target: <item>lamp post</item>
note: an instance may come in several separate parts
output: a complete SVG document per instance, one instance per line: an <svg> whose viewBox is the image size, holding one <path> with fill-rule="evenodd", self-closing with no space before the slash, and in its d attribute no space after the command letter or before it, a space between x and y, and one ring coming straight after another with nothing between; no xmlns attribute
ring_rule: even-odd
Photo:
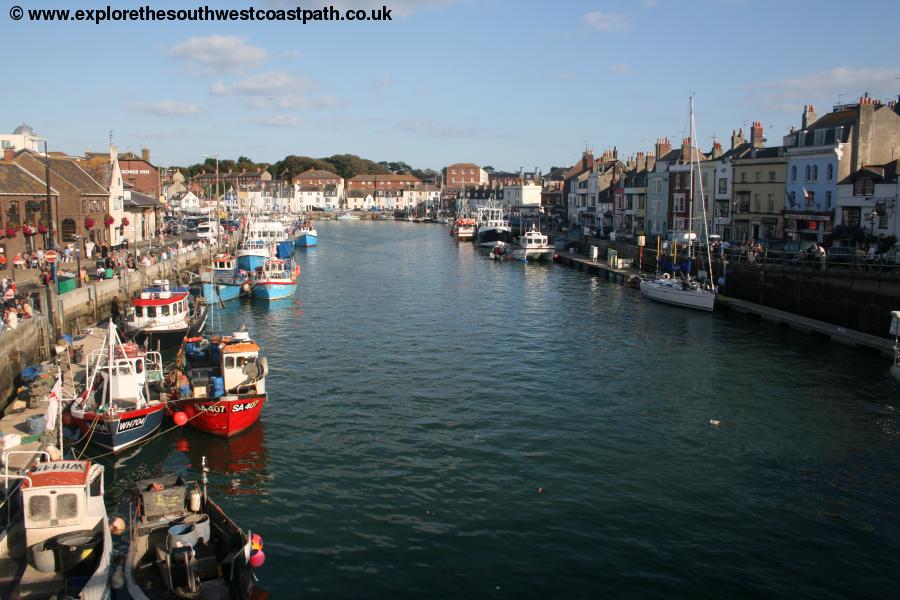
<svg viewBox="0 0 900 600"><path fill-rule="evenodd" d="M75 247L75 251L77 262L77 274L78 280L77 287L81 288L83 285L83 281L81 267L81 250L80 241L83 236L76 234L74 235Z"/></svg>
<svg viewBox="0 0 900 600"><path fill-rule="evenodd" d="M219 200L219 155L204 155L205 158L215 158L216 163L215 175L216 179L215 184L215 191L216 207L215 220L216 246L218 246L220 242L219 237L219 215L220 211Z"/></svg>

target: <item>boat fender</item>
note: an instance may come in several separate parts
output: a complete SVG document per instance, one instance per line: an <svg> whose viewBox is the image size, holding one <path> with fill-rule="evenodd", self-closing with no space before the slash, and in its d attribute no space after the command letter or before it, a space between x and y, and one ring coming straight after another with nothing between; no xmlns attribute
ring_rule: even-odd
<svg viewBox="0 0 900 600"><path fill-rule="evenodd" d="M661 278L667 280L671 278L670 274L668 273L663 273Z"/></svg>
<svg viewBox="0 0 900 600"><path fill-rule="evenodd" d="M259 358L259 371L258 380L265 378L268 372L268 368L267 357L264 356Z"/></svg>
<svg viewBox="0 0 900 600"><path fill-rule="evenodd" d="M201 341L203 339L200 337L192 337L188 338L185 338L184 342L189 343L196 343Z"/></svg>

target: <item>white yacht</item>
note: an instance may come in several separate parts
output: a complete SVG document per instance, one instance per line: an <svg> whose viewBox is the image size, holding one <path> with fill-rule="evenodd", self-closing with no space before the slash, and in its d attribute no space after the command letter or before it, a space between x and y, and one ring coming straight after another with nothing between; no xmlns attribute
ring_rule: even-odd
<svg viewBox="0 0 900 600"><path fill-rule="evenodd" d="M521 236L516 244L512 245L511 256L514 260L525 261L538 261L551 259L555 251L555 247L549 243L549 237L541 232L532 223L532 227Z"/></svg>

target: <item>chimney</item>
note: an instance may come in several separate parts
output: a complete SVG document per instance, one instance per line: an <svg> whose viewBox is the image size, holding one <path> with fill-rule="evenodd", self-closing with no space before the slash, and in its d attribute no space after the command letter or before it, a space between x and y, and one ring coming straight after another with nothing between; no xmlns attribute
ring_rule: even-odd
<svg viewBox="0 0 900 600"><path fill-rule="evenodd" d="M14 148L5 148L3 155L3 163L10 163L14 162L15 150Z"/></svg>
<svg viewBox="0 0 900 600"><path fill-rule="evenodd" d="M617 148L618 147L614 146L612 152L612 158L616 160L618 159L618 155Z"/></svg>
<svg viewBox="0 0 900 600"><path fill-rule="evenodd" d="M582 170L588 170L592 168L594 162L593 155L591 151L584 151L582 159Z"/></svg>
<svg viewBox="0 0 900 600"><path fill-rule="evenodd" d="M812 125L817 119L816 113L813 105L805 105L804 110L802 117L802 125L801 129L806 129Z"/></svg>
<svg viewBox="0 0 900 600"><path fill-rule="evenodd" d="M668 138L661 138L657 140L655 150L655 157L660 158L668 154L671 150L671 144Z"/></svg>
<svg viewBox="0 0 900 600"><path fill-rule="evenodd" d="M875 101L869 95L861 96L857 110L857 126L853 128L853 142L851 152L851 164L852 172L856 172L864 166L871 163L872 157L872 140L874 136L875 125L874 121Z"/></svg>
<svg viewBox="0 0 900 600"><path fill-rule="evenodd" d="M141 151L141 156L143 160L149 163L150 161L150 151L149 147L143 147Z"/></svg>
<svg viewBox="0 0 900 600"><path fill-rule="evenodd" d="M687 137L682 139L681 156L681 160L685 162L690 161L691 143L691 137Z"/></svg>
<svg viewBox="0 0 900 600"><path fill-rule="evenodd" d="M118 151L115 145L110 145L109 150L109 160L111 164L116 159L118 155Z"/></svg>
<svg viewBox="0 0 900 600"><path fill-rule="evenodd" d="M636 153L635 166L637 171L645 170L647 162L644 152L640 151Z"/></svg>
<svg viewBox="0 0 900 600"><path fill-rule="evenodd" d="M723 152L721 142L715 141L712 148L711 155L714 160L722 156Z"/></svg>
<svg viewBox="0 0 900 600"><path fill-rule="evenodd" d="M648 172L653 171L655 167L656 157L654 153L650 151L646 158L646 168Z"/></svg>
<svg viewBox="0 0 900 600"><path fill-rule="evenodd" d="M733 150L739 146L745 143L745 139L744 138L742 128L736 132L733 129L731 140L731 149Z"/></svg>
<svg viewBox="0 0 900 600"><path fill-rule="evenodd" d="M763 135L763 127L759 121L755 121L752 126L751 131L751 144L752 148L761 148L764 146Z"/></svg>

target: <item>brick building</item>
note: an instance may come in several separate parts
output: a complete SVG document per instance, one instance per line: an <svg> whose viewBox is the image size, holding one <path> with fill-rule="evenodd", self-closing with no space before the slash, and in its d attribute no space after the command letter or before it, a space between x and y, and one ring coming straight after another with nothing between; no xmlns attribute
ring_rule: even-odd
<svg viewBox="0 0 900 600"><path fill-rule="evenodd" d="M49 231L26 236L22 226L28 224L36 228L42 224L46 227L49 223L45 180L37 177L13 161L14 151L10 148L5 151L3 160L0 164L0 248L7 257L10 265L15 254L25 251L48 248L49 244ZM56 204L58 196L56 190L51 187L51 201ZM7 229L15 229L12 236L7 236Z"/></svg>
<svg viewBox="0 0 900 600"><path fill-rule="evenodd" d="M138 192L160 198L160 183L159 170L150 161L150 152L148 148L144 148L140 157L130 152L118 155L119 165L123 181Z"/></svg>

